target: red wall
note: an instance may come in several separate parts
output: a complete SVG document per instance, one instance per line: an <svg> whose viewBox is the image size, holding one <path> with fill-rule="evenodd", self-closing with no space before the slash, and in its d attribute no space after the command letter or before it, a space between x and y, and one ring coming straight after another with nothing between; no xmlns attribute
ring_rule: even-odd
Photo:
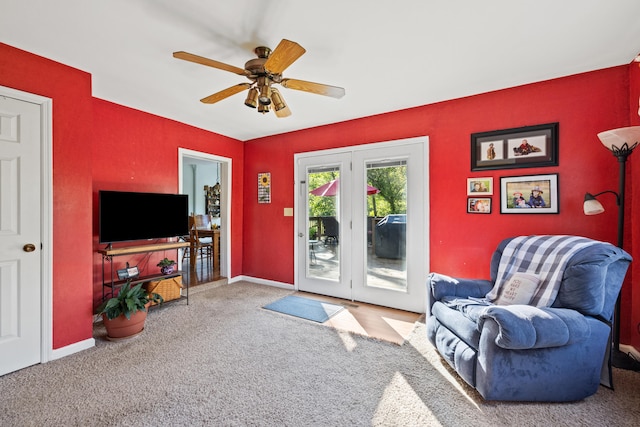
<svg viewBox="0 0 640 427"><path fill-rule="evenodd" d="M56 349L91 338L93 334L93 309L101 294L101 259L95 252L97 245L97 223L95 209L98 188L139 191L176 192L178 183L178 147L224 156L232 159L232 189L233 193L231 237L232 241L231 276L242 275L243 142L91 97L91 78L90 74L0 43L0 85L48 97L53 99L53 347ZM154 257L146 261L155 267Z"/></svg>
<svg viewBox="0 0 640 427"><path fill-rule="evenodd" d="M0 43L0 85L53 98L53 133L54 193L53 232L54 246L53 297L54 349L91 338L93 299L99 291L100 258L94 254L97 248L94 207L98 188L155 191L177 191L177 146L233 158L232 253L232 276L244 275L293 284L293 217L284 217L283 208L293 206L294 196L293 153L428 135L430 139L430 256L429 270L469 277L487 277L489 256L500 239L517 234L550 233L578 234L616 243L616 209L604 200L607 213L587 218L581 212L583 194L617 188L617 163L598 141L596 134L604 130L638 123L637 99L640 95L639 70L631 66L618 67L430 105L242 143L238 141L91 97L91 75ZM556 167L470 173L470 133L559 121L560 125L560 165ZM560 211L558 215L500 215L498 194L493 196L494 212L489 215L466 215L466 179L475 176L493 176L496 187L500 176L559 172ZM636 326L640 321L640 292L627 281L624 291L622 342L640 344ZM640 237L629 210L639 208L632 181L638 160L631 156L628 167L626 246L633 255L640 247ZM258 172L272 173L272 204L258 204L256 180ZM632 274L640 268L636 261L632 266Z"/></svg>
<svg viewBox="0 0 640 427"><path fill-rule="evenodd" d="M0 85L51 98L53 107L53 321L53 347L58 348L92 337L92 327L91 278L92 245L89 237L91 233L91 197L92 187L91 183L92 115L91 78L89 74L0 43Z"/></svg>
<svg viewBox="0 0 640 427"><path fill-rule="evenodd" d="M97 214L97 196L99 189L114 190L173 193L178 191L178 147L226 157L232 159L231 254L231 277L242 274L242 253L243 153L244 148L242 142L160 117L99 99L94 99L93 106L94 116L93 143L93 245L94 249L93 268L94 306L102 299L102 258L94 251L102 247L98 245ZM157 261L165 257L176 259L176 250L128 257L114 258L114 268L120 268L126 261L141 268L141 274L152 274L157 272ZM163 215L161 210L149 214Z"/></svg>
<svg viewBox="0 0 640 427"><path fill-rule="evenodd" d="M430 139L430 259L426 260L431 270L463 277L487 277L491 253L501 239L512 235L554 233L575 234L616 243L616 203L602 215L587 218L582 212L583 193L617 188L618 164L598 140L597 132L626 125L629 121L629 71L623 66L597 71L356 120L250 141L245 144L245 252L244 275L288 283L294 283L293 218L283 216L283 208L294 206L294 153L428 135ZM559 122L559 166L553 167L470 172L470 133L546 123ZM497 190L500 176L536 174L559 173L560 214L554 215L512 215L499 213L499 190L493 197L494 211L489 215L466 214L466 178L492 175ZM257 204L256 177L258 172L272 172L272 204ZM622 342L630 342L631 327L626 323ZM624 320L630 318L628 305L623 313ZM625 292L630 292L630 286L626 285ZM267 241L269 250L263 250Z"/></svg>

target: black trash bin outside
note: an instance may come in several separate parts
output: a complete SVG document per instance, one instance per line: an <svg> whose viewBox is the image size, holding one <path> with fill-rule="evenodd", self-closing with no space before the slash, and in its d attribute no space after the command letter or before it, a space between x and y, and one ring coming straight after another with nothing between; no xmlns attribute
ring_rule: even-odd
<svg viewBox="0 0 640 427"><path fill-rule="evenodd" d="M406 258L406 214L394 214L385 216L376 226L375 233L375 255L380 258L401 259Z"/></svg>

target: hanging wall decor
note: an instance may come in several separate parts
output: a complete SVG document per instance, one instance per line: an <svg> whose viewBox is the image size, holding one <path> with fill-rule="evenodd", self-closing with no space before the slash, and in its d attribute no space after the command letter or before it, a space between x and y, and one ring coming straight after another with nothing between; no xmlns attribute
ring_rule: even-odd
<svg viewBox="0 0 640 427"><path fill-rule="evenodd" d="M271 182L270 173L258 173L258 203L271 203Z"/></svg>
<svg viewBox="0 0 640 427"><path fill-rule="evenodd" d="M555 214L559 213L559 208L558 173L553 174L521 176L500 177L500 212L504 214Z"/></svg>
<svg viewBox="0 0 640 427"><path fill-rule="evenodd" d="M494 169L509 169L533 167L558 166L558 122L546 124L486 132L475 133L471 135L471 171Z"/></svg>

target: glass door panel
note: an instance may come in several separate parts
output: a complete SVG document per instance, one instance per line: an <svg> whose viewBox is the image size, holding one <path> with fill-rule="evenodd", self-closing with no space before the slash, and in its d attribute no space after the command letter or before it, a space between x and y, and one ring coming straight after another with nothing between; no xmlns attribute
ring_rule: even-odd
<svg viewBox="0 0 640 427"><path fill-rule="evenodd" d="M307 277L338 282L340 278L340 225L341 221L339 208L340 200L340 172L339 167L333 166L308 168L306 180L309 189L308 202L308 221L307 225L309 240L306 270Z"/></svg>
<svg viewBox="0 0 640 427"><path fill-rule="evenodd" d="M367 228L367 263L366 286L403 291L407 290L406 245L407 179L407 170L406 161L387 161L366 164L367 200L366 224Z"/></svg>

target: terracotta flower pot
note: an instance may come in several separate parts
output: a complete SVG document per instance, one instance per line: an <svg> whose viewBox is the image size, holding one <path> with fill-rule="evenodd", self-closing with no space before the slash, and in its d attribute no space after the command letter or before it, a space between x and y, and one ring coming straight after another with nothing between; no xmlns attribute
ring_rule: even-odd
<svg viewBox="0 0 640 427"><path fill-rule="evenodd" d="M130 319L127 319L123 314L114 319L108 319L105 313L102 316L104 325L107 331L107 339L112 340L117 340L136 336L143 331L148 311L138 311L131 315ZM147 310L148 310L149 305L147 305Z"/></svg>

